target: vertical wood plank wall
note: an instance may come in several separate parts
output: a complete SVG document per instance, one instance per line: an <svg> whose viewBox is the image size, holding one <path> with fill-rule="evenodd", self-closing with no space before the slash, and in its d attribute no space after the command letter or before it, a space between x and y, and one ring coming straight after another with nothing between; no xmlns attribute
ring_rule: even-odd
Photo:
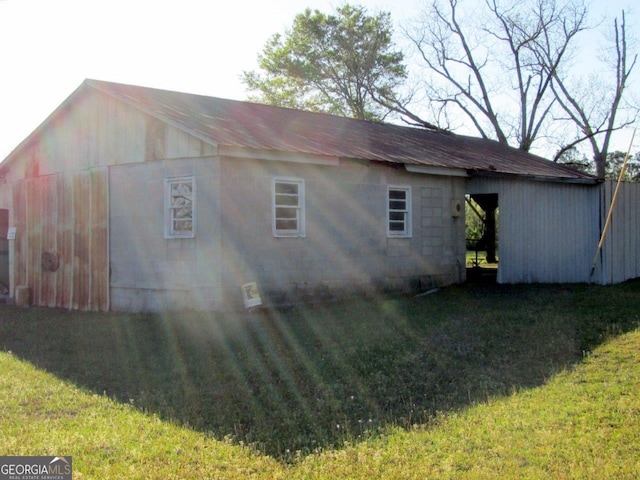
<svg viewBox="0 0 640 480"><path fill-rule="evenodd" d="M17 229L14 271L16 285L26 285L30 287L32 305L95 311L109 311L108 206L108 179L106 167L87 171L64 173L24 179L16 183L14 190L14 218ZM46 252L58 254L59 266L56 271L49 271L42 266L42 255Z"/></svg>

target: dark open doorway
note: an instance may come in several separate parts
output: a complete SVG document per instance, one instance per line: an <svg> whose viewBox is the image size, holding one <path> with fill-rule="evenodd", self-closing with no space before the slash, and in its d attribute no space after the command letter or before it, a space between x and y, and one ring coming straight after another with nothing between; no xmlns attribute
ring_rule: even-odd
<svg viewBox="0 0 640 480"><path fill-rule="evenodd" d="M466 232L467 254L467 281L495 282L497 278L499 257L498 252L498 223L499 209L498 194L472 194L466 196Z"/></svg>

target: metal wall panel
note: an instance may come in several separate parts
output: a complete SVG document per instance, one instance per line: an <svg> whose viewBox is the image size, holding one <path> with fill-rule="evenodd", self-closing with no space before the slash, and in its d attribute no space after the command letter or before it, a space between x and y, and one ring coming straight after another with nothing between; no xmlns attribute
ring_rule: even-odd
<svg viewBox="0 0 640 480"><path fill-rule="evenodd" d="M599 283L608 284L618 283L640 277L640 183L621 183L618 197L612 213L610 225L605 238L602 250L598 260L602 265L601 274L598 278ZM616 190L616 182L608 181L601 186L601 199L602 203L601 218L602 225L604 225Z"/></svg>
<svg viewBox="0 0 640 480"><path fill-rule="evenodd" d="M499 258L498 281L502 283L557 283L588 282L592 260L597 248L599 233L599 202L597 186L503 179L475 179L468 182L467 193L497 193L499 197Z"/></svg>

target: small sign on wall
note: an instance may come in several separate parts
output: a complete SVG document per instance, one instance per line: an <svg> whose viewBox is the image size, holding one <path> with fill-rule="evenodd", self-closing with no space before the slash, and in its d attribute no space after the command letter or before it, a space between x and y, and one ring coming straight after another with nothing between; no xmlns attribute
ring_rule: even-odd
<svg viewBox="0 0 640 480"><path fill-rule="evenodd" d="M258 289L257 285L254 281L250 283L244 284L241 287L244 304L245 308L251 308L262 304L260 295Z"/></svg>
<svg viewBox="0 0 640 480"><path fill-rule="evenodd" d="M16 236L16 227L9 227L8 229L7 236L7 240L15 240Z"/></svg>

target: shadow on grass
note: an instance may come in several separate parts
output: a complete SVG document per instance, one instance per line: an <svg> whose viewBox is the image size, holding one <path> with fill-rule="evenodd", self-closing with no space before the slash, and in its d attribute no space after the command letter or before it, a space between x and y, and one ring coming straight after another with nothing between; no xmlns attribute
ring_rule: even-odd
<svg viewBox="0 0 640 480"><path fill-rule="evenodd" d="M285 460L373 435L387 425L409 426L426 422L436 413L459 408L516 390L543 384L551 375L580 361L585 353L608 337L636 328L640 323L637 307L640 302L640 283L631 283L614 287L576 286L467 286L446 288L430 296L393 298L291 308L246 314L176 313L161 315L103 314L0 307L0 347L78 385L215 436L248 444L263 452Z"/></svg>

